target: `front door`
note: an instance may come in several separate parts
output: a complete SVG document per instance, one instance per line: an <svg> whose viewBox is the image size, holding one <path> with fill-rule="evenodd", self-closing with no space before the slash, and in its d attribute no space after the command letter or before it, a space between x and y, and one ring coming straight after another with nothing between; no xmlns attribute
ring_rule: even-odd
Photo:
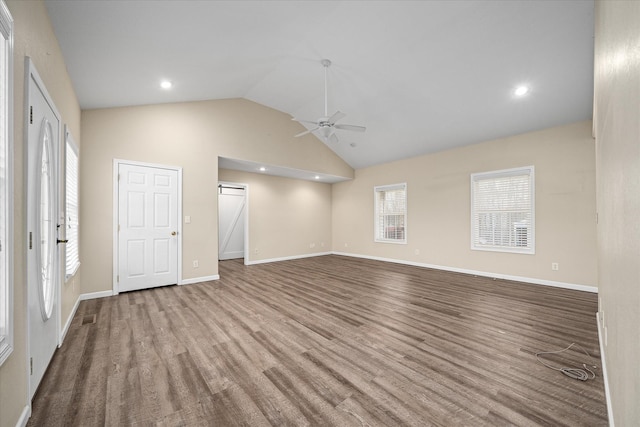
<svg viewBox="0 0 640 427"><path fill-rule="evenodd" d="M60 123L59 117L35 69L28 60L27 65L29 69L28 104L27 189L28 204L27 209L28 231L27 254L28 307L29 323L28 331L29 341L30 399L34 395L58 344L59 318L59 291L60 275L57 238L60 227L57 214L59 203L58 170Z"/></svg>
<svg viewBox="0 0 640 427"><path fill-rule="evenodd" d="M118 274L117 282L119 292L143 289L178 283L178 170L167 168L121 163L118 167Z"/></svg>

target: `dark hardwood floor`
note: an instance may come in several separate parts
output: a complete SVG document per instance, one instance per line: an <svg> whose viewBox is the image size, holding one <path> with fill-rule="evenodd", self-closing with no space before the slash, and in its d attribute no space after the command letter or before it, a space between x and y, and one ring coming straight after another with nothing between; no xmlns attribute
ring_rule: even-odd
<svg viewBox="0 0 640 427"><path fill-rule="evenodd" d="M32 426L119 426L123 425L192 426L272 425L367 426L385 425L492 426L508 425L597 426L608 425L596 327L597 295L593 294L339 256L324 256L248 267L237 261L220 262L220 281L126 293L112 297L81 302L62 348L58 349L33 402ZM540 365L533 354L538 351L560 349L576 341L596 358L572 351L546 359L553 363L584 362L598 366L596 380L578 381Z"/></svg>

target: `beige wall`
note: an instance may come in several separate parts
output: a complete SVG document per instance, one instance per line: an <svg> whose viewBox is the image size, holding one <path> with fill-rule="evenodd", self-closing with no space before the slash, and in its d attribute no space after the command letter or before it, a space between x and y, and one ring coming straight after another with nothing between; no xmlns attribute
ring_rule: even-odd
<svg viewBox="0 0 640 427"><path fill-rule="evenodd" d="M219 181L248 184L249 188L248 218L249 222L249 262L296 256L303 256L331 251L331 185L327 184L223 169L219 169Z"/></svg>
<svg viewBox="0 0 640 427"><path fill-rule="evenodd" d="M333 186L333 247L334 251L506 275L581 285L596 286L595 175L594 142L591 136L591 122L583 122L488 142L358 170L354 180L337 184ZM470 250L470 173L535 165L536 214L536 254L530 255ZM408 212L407 227L408 243L404 245L373 242L373 186L407 182ZM559 262L559 271L551 271L551 262Z"/></svg>
<svg viewBox="0 0 640 427"><path fill-rule="evenodd" d="M300 139L292 137L302 129L288 115L243 99L223 100L82 111L83 146L81 170L82 196L81 229L82 260L86 277L92 278L83 285L83 293L112 290L113 198L113 158L183 167L183 215L191 215L191 223L183 225L183 279L213 276L218 274L217 200L218 156L325 173L345 177L353 177L353 170L327 147L312 136ZM273 247L266 241L260 241L259 256L289 252L281 246ZM192 268L192 259L199 261L199 269Z"/></svg>
<svg viewBox="0 0 640 427"><path fill-rule="evenodd" d="M44 4L39 1L6 1L14 20L15 41L14 46L14 204L14 338L15 349L13 353L0 369L0 427L15 426L23 410L28 404L27 391L26 340L26 255L25 251L26 207L25 203L26 188L24 164L26 151L24 145L24 88L25 76L24 57L30 56L46 86L65 124L69 125L76 141L81 147L80 120L80 109L58 45L51 26ZM73 280L62 285L62 325L66 322L79 295L82 266Z"/></svg>
<svg viewBox="0 0 640 427"><path fill-rule="evenodd" d="M597 190L599 219L598 233L600 320L608 332L604 353L607 365L613 416L616 426L640 425L640 192L640 49L640 1L597 1L596 6L595 73L595 101L594 118L597 147Z"/></svg>

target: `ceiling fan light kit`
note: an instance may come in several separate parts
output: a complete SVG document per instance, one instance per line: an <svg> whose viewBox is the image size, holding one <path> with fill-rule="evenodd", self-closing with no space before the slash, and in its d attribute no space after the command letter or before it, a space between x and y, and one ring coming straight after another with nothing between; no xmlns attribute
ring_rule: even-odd
<svg viewBox="0 0 640 427"><path fill-rule="evenodd" d="M314 128L307 130L295 135L295 137L299 137L317 131L320 136L326 140L336 143L338 142L338 138L335 132L337 130L342 130L363 132L367 129L363 126L345 124L337 124L336 122L347 116L343 112L337 111L331 116L328 115L328 95L327 76L328 68L331 64L330 59L324 59L320 61L324 69L324 80L325 84L324 99L324 116L316 121L298 119L294 117L292 120L302 123L310 124L315 126Z"/></svg>

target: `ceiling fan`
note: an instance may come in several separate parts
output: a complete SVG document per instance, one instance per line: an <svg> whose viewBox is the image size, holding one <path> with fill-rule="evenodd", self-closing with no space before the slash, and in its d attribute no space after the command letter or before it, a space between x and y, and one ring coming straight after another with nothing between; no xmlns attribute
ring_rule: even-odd
<svg viewBox="0 0 640 427"><path fill-rule="evenodd" d="M300 133L294 136L298 137L317 131L326 140L336 143L338 142L338 138L334 130L344 130L362 132L366 131L366 127L346 124L337 124L336 122L347 116L343 113L337 110L332 116L328 116L328 101L327 78L327 72L328 68L331 64L331 61L327 59L323 59L321 62L324 68L325 78L325 91L324 116L315 121L305 120L294 118L291 119L301 123L305 123L315 125L315 127L309 130Z"/></svg>

